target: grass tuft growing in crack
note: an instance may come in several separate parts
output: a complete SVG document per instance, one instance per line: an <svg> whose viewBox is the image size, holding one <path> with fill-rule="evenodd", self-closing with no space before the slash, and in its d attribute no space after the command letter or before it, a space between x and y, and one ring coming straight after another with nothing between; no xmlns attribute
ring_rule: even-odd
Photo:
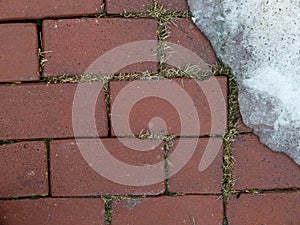
<svg viewBox="0 0 300 225"><path fill-rule="evenodd" d="M173 146L176 136L171 136L165 140L165 147L164 145L165 151L165 156L164 154L165 164L164 166L165 170L165 174L166 178L165 185L165 194L169 196L174 196L178 194L174 193L171 193L169 190L169 179L170 175L169 171L169 167L173 165L169 158L170 154L170 148Z"/></svg>
<svg viewBox="0 0 300 225"><path fill-rule="evenodd" d="M102 198L104 202L105 210L105 223L106 225L110 225L112 220L112 198L110 197L105 197L103 196Z"/></svg>
<svg viewBox="0 0 300 225"><path fill-rule="evenodd" d="M212 71L214 76L226 76L234 78L233 77L232 72L230 68L226 66L222 63L217 63L217 64L212 66Z"/></svg>
<svg viewBox="0 0 300 225"><path fill-rule="evenodd" d="M90 82L99 81L106 82L106 81L111 79L112 75L100 75L102 76L96 75L72 75L74 76L68 75L61 75L63 76L56 77L52 77L44 78L43 81L45 81L50 84L51 83L55 83L53 84L60 83L73 83L86 82Z"/></svg>
<svg viewBox="0 0 300 225"><path fill-rule="evenodd" d="M222 187L223 197L224 201L226 202L228 198L233 192L232 188L234 184L234 179L232 171L233 166L234 162L232 149L235 138L238 133L237 127L238 113L238 105L237 94L238 90L237 85L231 72L229 68L223 67L219 67L217 73L219 74L226 73L222 75L227 75L229 80L229 85L228 108L228 131L223 138L224 151L223 162L223 183Z"/></svg>
<svg viewBox="0 0 300 225"><path fill-rule="evenodd" d="M138 138L143 139L157 140L161 140L165 142L164 147L164 167L166 180L165 181L165 194L169 196L173 196L178 195L177 193L173 193L169 192L168 188L169 186L169 166L172 166L172 162L169 159L170 148L173 146L174 142L174 140L178 137L175 135L170 135L156 134L148 132L147 132L143 134L141 133L138 137Z"/></svg>
<svg viewBox="0 0 300 225"><path fill-rule="evenodd" d="M64 75L57 77L47 77L43 78L42 82L47 82L48 84L52 83L56 84L57 83L70 83L89 82L103 81L104 83L112 81L122 81L145 80L157 80L161 78L168 78L166 79L175 78L190 78L202 80L212 75L208 73L203 71L197 66L187 66L185 67L170 68L164 69L159 73L152 73L148 72L138 73L132 73L112 75Z"/></svg>
<svg viewBox="0 0 300 225"><path fill-rule="evenodd" d="M179 68L178 66L177 68L163 69L159 74L160 76L168 79L173 78L190 78L195 79L202 80L206 78L212 74L207 73L209 72L202 71L202 69L195 65L193 66L188 66Z"/></svg>

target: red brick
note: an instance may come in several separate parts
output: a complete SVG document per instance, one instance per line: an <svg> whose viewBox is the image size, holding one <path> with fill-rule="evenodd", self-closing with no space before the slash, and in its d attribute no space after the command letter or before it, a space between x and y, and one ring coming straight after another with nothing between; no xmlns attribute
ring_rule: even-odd
<svg viewBox="0 0 300 225"><path fill-rule="evenodd" d="M150 40L156 40L156 21L151 19L135 19L113 18L102 18L98 19L80 19L50 20L43 21L43 35L44 51L51 51L44 56L49 61L45 64L44 71L44 76L56 76L66 74L72 75L84 73L95 60L105 53L121 45L130 43L135 41ZM119 71L128 73L130 72L153 71L157 71L157 63L153 62L142 62L135 65L129 66ZM117 71L107 71L103 68L99 70L89 72L98 74L104 71L108 73L112 73ZM114 61L117 59L114 58L110 59L114 66L121 65L122 62ZM155 46L149 57L155 59ZM128 58L135 58L128 53ZM112 65L108 63L107 65Z"/></svg>
<svg viewBox="0 0 300 225"><path fill-rule="evenodd" d="M112 108L111 112L112 128L112 134L120 136L132 135L130 131L126 131L126 125L128 122L134 136L147 131L151 131L154 133L162 133L186 135L194 135L223 134L225 131L224 127L226 124L227 117L226 113L227 111L222 101L226 102L227 94L227 80L224 76L223 77L211 78L201 82L201 88L193 79L183 79L142 81L140 80L132 82L130 81L118 82L120 81L114 81L110 83ZM191 115L191 111L197 109L200 123L200 132L196 133L191 127L195 122ZM183 122L188 128L181 132L182 127L180 120L179 114L188 115L187 118L182 118ZM190 99L191 104L185 106L182 92ZM211 123L212 115L216 115L215 123L218 125L213 129ZM167 131L165 130L162 121L158 119L151 120L156 117L161 117L165 122ZM208 104L208 99L204 93L204 88L207 95L213 97ZM126 107L131 107L130 103L135 103L128 113ZM142 97L142 100L136 101L135 97ZM166 99L159 98L153 95L155 95L168 98ZM123 92L121 97L120 93L121 89ZM178 86L173 87L174 84L178 84ZM216 88L209 88L214 85ZM216 86L219 82L220 87ZM221 94L218 96L217 91ZM126 115L129 113L129 117Z"/></svg>
<svg viewBox="0 0 300 225"><path fill-rule="evenodd" d="M0 139L17 139L40 138L56 138L73 137L72 114L72 107L77 84L23 84L25 85L9 86L0 85L0 94L2 101L6 103L0 108ZM99 95L95 111L95 115L97 124L98 132L100 136L107 136L107 116L104 95L102 91ZM94 89L99 87L99 82L87 84L89 89ZM82 111L86 107L87 101L82 103ZM90 136L93 134L88 132L82 134L84 136ZM90 93L88 90L86 93Z"/></svg>
<svg viewBox="0 0 300 225"><path fill-rule="evenodd" d="M46 152L46 145L42 142L20 142L20 143L0 145L0 197L13 197L37 195L44 194L48 193L47 163Z"/></svg>
<svg viewBox="0 0 300 225"><path fill-rule="evenodd" d="M54 0L46 1L32 0L20 3L19 1L2 0L0 3L0 21L11 20L36 19L61 17L72 16L93 15L102 12L102 8L103 0L79 0L75 1L71 0L63 0L65 1Z"/></svg>
<svg viewBox="0 0 300 225"><path fill-rule="evenodd" d="M233 173L236 179L234 189L238 190L247 189L268 189L287 188L300 187L300 168L289 157L282 153L273 152L264 145L260 143L258 137L248 134L250 135L239 135L235 141L233 155L235 162L233 169Z"/></svg>
<svg viewBox="0 0 300 225"><path fill-rule="evenodd" d="M222 156L222 138L211 138L210 140L213 145L208 148L208 142L209 138L192 139L190 138L181 138L183 145L182 154L186 154L191 151L193 152L193 148L190 147L192 142L198 143L191 158L181 170L169 179L169 192L192 193L221 193L223 173L222 168L223 161ZM204 152L208 153L214 157L211 163L209 160L208 166L204 171L200 171L199 168L200 161L203 160L208 161L208 159L204 157ZM177 167L175 160L170 159L169 168L169 175L177 172L173 169ZM175 150L179 150L178 145L178 140L176 140L170 150L170 157ZM183 159L182 155L180 158Z"/></svg>
<svg viewBox="0 0 300 225"><path fill-rule="evenodd" d="M83 224L105 225L105 213L103 200L99 199L73 199L69 198L65 199L53 198L44 198L46 199L30 200L4 201L0 202L0 220L2 225L42 225L53 225L62 224L64 225Z"/></svg>
<svg viewBox="0 0 300 225"><path fill-rule="evenodd" d="M238 112L238 117L237 124L237 128L239 132L253 132L253 129L250 128L246 126L244 122L243 121L242 116L239 110Z"/></svg>
<svg viewBox="0 0 300 225"><path fill-rule="evenodd" d="M114 201L112 205L113 214L112 215L112 225L126 224L135 225L167 224L188 224L211 225L222 224L223 214L222 201L217 199L215 196L179 196L175 197L165 197L149 198L133 199L118 201Z"/></svg>
<svg viewBox="0 0 300 225"><path fill-rule="evenodd" d="M97 163L106 163L112 174L123 177L125 176L127 180L134 179L138 181L139 178L133 178L132 171L125 171L120 168L118 163L109 161L101 162L101 161L94 163L85 161L74 140L66 140L62 141L55 141L51 142L50 150L51 154L51 191L54 196L72 196L95 195L153 195L163 193L165 189L164 181L155 184L144 186L135 186L125 185L112 181L97 173L90 165L92 164L96 166ZM162 162L162 166L159 170L159 176L164 179L164 158L163 143L152 149L156 145L156 141L146 140L141 141L142 143L143 150L152 150L141 152L128 148L118 141L118 139L101 139L101 141L111 156L124 163L131 165L138 166L151 165L155 163ZM91 151L96 147L96 140L79 140L80 146L85 146ZM145 178L151 180L151 176ZM96 151L103 151L96 148ZM123 139L129 141L133 139ZM145 175L142 171L142 176L146 176Z"/></svg>
<svg viewBox="0 0 300 225"><path fill-rule="evenodd" d="M235 198L230 200L228 204L227 217L228 215L228 224L234 225L247 224L264 224L281 225L285 224L294 225L299 224L300 218L299 210L300 208L300 192L292 192L288 193L270 193L255 195L242 194L239 198Z"/></svg>
<svg viewBox="0 0 300 225"><path fill-rule="evenodd" d="M152 0L139 0L141 1L133 0L107 0L107 13L112 14L117 14L125 12L131 12L135 13L140 12L144 12L152 6L154 1ZM178 11L176 12L188 11L188 7L187 2L186 0L158 0L159 4L169 11Z"/></svg>
<svg viewBox="0 0 300 225"><path fill-rule="evenodd" d="M0 82L13 81L39 80L39 69L38 46L38 40L37 29L36 25L32 24L1 24L0 27ZM2 1L0 3L0 9L2 9L1 5ZM2 15L1 10L0 11L0 15Z"/></svg>
<svg viewBox="0 0 300 225"><path fill-rule="evenodd" d="M245 125L242 119L242 117L240 113L238 115L237 128L239 132L253 132L253 129L250 128Z"/></svg>
<svg viewBox="0 0 300 225"><path fill-rule="evenodd" d="M170 36L166 40L181 46L187 49L198 56L204 63L209 64L216 64L218 61L216 57L215 53L209 41L195 25L191 20L183 18L178 18L175 24L170 24ZM169 56L168 63L173 62L178 65L172 65L175 66L186 66L187 63L182 64L182 62L188 62L189 65L197 65L201 66L200 60L196 58L189 54L179 50L173 48L173 52L172 50Z"/></svg>

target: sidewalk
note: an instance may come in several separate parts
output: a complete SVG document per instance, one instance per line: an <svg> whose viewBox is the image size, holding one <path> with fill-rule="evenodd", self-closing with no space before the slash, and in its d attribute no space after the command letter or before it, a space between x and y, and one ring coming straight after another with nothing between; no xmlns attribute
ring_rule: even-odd
<svg viewBox="0 0 300 225"><path fill-rule="evenodd" d="M0 185L0 225L36 225L73 224L120 225L185 224L226 225L281 224L298 225L300 220L300 168L286 155L272 151L259 142L258 138L242 122L238 110L236 86L229 69L219 63L209 42L191 21L186 0L159 0L160 6L149 0L105 0L53 1L43 2L33 0L23 6L6 0L0 2ZM100 144L109 153L98 157L96 147ZM191 51L211 67L188 57ZM96 59L110 53L115 57L104 59L104 65ZM121 46L126 46L126 51L113 52ZM139 43L145 44L143 50L137 47ZM132 61L119 69L119 64ZM121 61L117 58L123 54L127 55ZM174 66L186 66L182 71ZM183 65L185 61L191 61L191 65ZM76 108L82 113L76 117ZM192 67L195 62L200 68ZM84 98L77 93L84 93ZM88 115L93 120L87 121Z"/></svg>

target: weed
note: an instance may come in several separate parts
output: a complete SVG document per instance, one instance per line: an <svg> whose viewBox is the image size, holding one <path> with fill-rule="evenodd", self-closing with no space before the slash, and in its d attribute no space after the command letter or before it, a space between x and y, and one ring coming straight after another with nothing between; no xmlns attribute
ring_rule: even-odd
<svg viewBox="0 0 300 225"><path fill-rule="evenodd" d="M170 79L171 78L190 78L195 79L202 80L210 76L210 74L206 72L203 72L202 69L195 65L194 66L176 67L178 68L163 69L160 73L159 75L162 77Z"/></svg>
<svg viewBox="0 0 300 225"><path fill-rule="evenodd" d="M232 72L230 68L226 66L222 63L217 63L217 64L212 66L213 75L215 76L219 76L220 75L225 76L232 77Z"/></svg>
<svg viewBox="0 0 300 225"><path fill-rule="evenodd" d="M103 196L102 198L104 202L105 210L105 219L106 225L110 225L111 224L112 216L112 199L111 197L107 197Z"/></svg>
<svg viewBox="0 0 300 225"><path fill-rule="evenodd" d="M234 184L234 179L232 171L233 166L234 162L233 155L233 145L236 135L237 137L238 131L236 126L237 122L238 105L237 98L237 85L234 80L233 76L228 68L220 67L218 69L220 75L222 71L223 72L227 73L229 81L228 112L228 131L223 138L224 151L223 162L223 184L222 188L223 192L223 198L225 202L233 192L232 188Z"/></svg>
<svg viewBox="0 0 300 225"><path fill-rule="evenodd" d="M51 51L42 51L40 47L39 49L40 66L42 70L43 67L44 69L45 63L49 62L48 61L45 57L45 54L53 52Z"/></svg>

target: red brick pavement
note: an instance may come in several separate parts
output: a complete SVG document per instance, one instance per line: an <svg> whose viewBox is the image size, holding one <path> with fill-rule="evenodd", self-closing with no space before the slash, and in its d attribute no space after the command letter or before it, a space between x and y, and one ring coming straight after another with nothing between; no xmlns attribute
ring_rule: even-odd
<svg viewBox="0 0 300 225"><path fill-rule="evenodd" d="M117 118L124 116L126 107L134 97L144 94L140 87L156 90L167 80L110 81L98 97L91 117L95 119L98 136L88 130L95 124L81 123L79 144L86 152L80 152L74 136L72 110L77 83L47 83L50 77L57 77L61 75L80 75L100 56L121 45L134 41L158 40L157 21L151 18L124 18L120 12L145 12L152 1L119 0L95 1L29 1L22 3L4 0L0 2L0 180L0 225L73 224L163 224L222 224L223 218L229 225L278 224L299 224L299 210L300 168L285 155L273 152L259 142L258 138L243 124L239 115L238 129L243 133L237 136L232 149L234 162L232 171L235 182L233 193L224 205L222 201L222 195L224 144L221 138L228 128L223 126L211 127L212 114L217 121L227 123L228 79L222 76L215 77L220 86L207 86L213 99L208 102L208 97L193 79L171 79L192 101L192 109L196 109L201 126L200 132L181 132L182 125L180 121L179 112L189 116L191 112L188 107L177 111L176 104L164 99L152 96L139 101L132 107L126 120L135 136L151 131L157 134L175 134L181 136L172 141L163 136L155 136L165 141L139 139L139 144L127 148L116 136L131 136L119 138L130 142L137 139L123 130L124 124ZM192 51L208 64L215 64L217 60L209 42L189 19L180 17L175 24L169 24L170 37L166 41L178 44ZM96 140L101 141L113 159L147 170L153 163L160 163L157 171L161 179L145 187L137 182L151 181L151 177L132 178L136 174L128 173L115 161L96 158L98 149L92 147ZM93 170L94 162L86 161L81 153L95 153L95 160L106 168L109 173L119 175L118 179L136 184L128 186L114 182ZM144 62L130 65L117 72L135 73L149 71L158 72L158 62ZM159 0L166 9L179 12L187 11L186 0ZM190 154L182 169L170 178L179 162L173 157L178 149L181 140L182 160ZM87 96L104 82L85 83ZM89 115L88 106L92 99L86 98L81 103L82 116ZM133 84L132 95L119 96L120 91ZM179 106L184 105L177 91L172 90ZM156 45L149 57L156 58ZM219 87L223 96L217 98L216 91ZM121 104L118 112L114 111L114 106ZM201 81L202 86L213 78ZM116 126L123 129L116 135ZM108 63L119 64L115 58ZM167 57L177 58L175 52ZM194 142L196 147L190 148ZM252 195L248 192L261 194ZM105 13L98 19L100 13Z"/></svg>
<svg viewBox="0 0 300 225"><path fill-rule="evenodd" d="M38 142L21 142L12 144L2 145L0 147L0 175L1 179L0 186L0 197L3 198L20 196L43 195L48 194L48 179L47 156L46 148L45 143L40 141Z"/></svg>
<svg viewBox="0 0 300 225"><path fill-rule="evenodd" d="M26 23L24 24L1 24L0 29L0 46L1 52L0 59L0 82L11 81L39 80L39 67L38 48L37 25L30 23Z"/></svg>
<svg viewBox="0 0 300 225"><path fill-rule="evenodd" d="M138 187L122 185L111 181L105 177L105 174L102 176L95 172L83 158L74 140L67 140L63 141L57 141L51 142L50 148L51 174L51 191L53 196L81 196L104 195L155 195L164 193L165 189L165 185L163 181L156 184ZM104 146L109 150L113 157L129 164L139 166L147 164L154 164L162 160L164 156L164 151L163 144L158 145L156 148L150 151L135 151L125 147L116 139L112 138L110 139L101 139ZM95 140L78 140L79 144L83 149L85 145L91 150L90 146L95 145ZM156 142L152 140L143 140L142 146L144 150L148 150L150 146L156 146ZM112 173L120 173L117 163L109 163ZM164 169L163 166L160 170L160 175L164 177ZM101 164L106 162L97 162ZM130 142L130 138L126 140Z"/></svg>
<svg viewBox="0 0 300 225"><path fill-rule="evenodd" d="M55 0L46 1L32 0L24 2L20 2L16 0L11 1L9 0L2 0L0 3L0 21L20 20L29 19L57 18L62 17L76 16L93 15L97 13L101 13L103 10L103 0L76 0L78 1L66 0L63 1Z"/></svg>
<svg viewBox="0 0 300 225"><path fill-rule="evenodd" d="M114 215L112 218L112 225L117 224L146 225L155 223L162 224L206 224L211 225L222 224L223 216L222 201L214 196L178 196L176 197L167 197L134 199L118 201L114 201L112 205Z"/></svg>
<svg viewBox="0 0 300 225"><path fill-rule="evenodd" d="M72 137L74 136L72 126L72 107L77 84L53 84L37 83L35 84L25 84L13 86L6 86L2 85L0 88L0 95L5 103L0 109L1 124L0 137L1 140L18 139L47 138L61 138ZM102 91L99 96L95 109L95 116L97 123L98 132L100 136L107 136L107 116L104 97L104 93ZM92 89L94 85L99 85L96 83L91 83L90 88ZM86 132L85 136L90 136L92 135ZM82 106L84 109L84 102Z"/></svg>
<svg viewBox="0 0 300 225"><path fill-rule="evenodd" d="M51 76L72 75L82 74L87 70L89 65L93 63L98 57L118 46L136 41L149 40L156 40L156 30L157 28L156 21L152 19L135 19L113 18L101 18L97 19L91 18L89 19L75 19L53 20L45 20L43 23L43 44L45 53L45 58L48 60L45 64L43 76L47 77ZM156 72L157 70L157 63L145 62L123 68L120 72L131 73L146 71L146 70ZM99 70L92 72L98 74ZM107 71L111 73L118 71Z"/></svg>
<svg viewBox="0 0 300 225"><path fill-rule="evenodd" d="M300 220L299 207L300 209L300 192L296 192L278 193L274 192L272 193L268 193L257 195L242 194L239 198L234 198L229 201L228 206L228 224L236 225L245 224L266 224L281 225L285 224L294 225L298 224Z"/></svg>
<svg viewBox="0 0 300 225"><path fill-rule="evenodd" d="M29 225L38 225L43 224L47 225L62 224L66 225L77 224L86 224L105 225L105 215L104 204L103 200L99 199L78 199L47 198L43 199L34 200L30 199L22 200L8 201L4 201L0 202L0 218L1 224L6 225L16 224Z"/></svg>
<svg viewBox="0 0 300 225"><path fill-rule="evenodd" d="M171 97L164 99L156 97L154 93L142 101L138 101L131 110L129 120L129 124L134 135L138 135L142 132L151 131L155 130L156 133L174 134L184 136L220 135L225 133L227 117L226 112L227 112L226 105L227 87L227 77L218 77L214 83L213 77L200 83L204 86L207 87L213 86L212 92L207 93L203 91L199 90L199 86L194 80L188 79L173 79L171 85L168 80L150 81L122 81L124 82L114 81L110 83L112 115L111 113L112 128L112 132L115 136L114 127L114 123L118 129L119 135L123 136L130 135L130 133L126 133L125 125L119 123L120 117L122 115L125 119L126 113L125 108L123 113L118 112L114 115L114 108L124 103L124 106L132 101L131 97L126 98L119 95L120 91L124 89L127 85L131 85L131 90L123 93L131 93L127 95L142 96L146 93L143 89L139 88L143 86L145 90L152 89L150 90L161 89L160 86L167 88L171 86L174 81L178 85L173 88L183 89L187 95L191 98L194 104L183 107L179 101L184 101L182 100L178 100L178 105L170 102ZM200 129L198 133L196 133L191 129L182 130L182 123L194 123L194 121L181 121L182 117L177 113L179 112L189 114L194 107L197 110L200 123ZM152 127L151 124L155 125L155 121L151 122L151 118L160 117L165 121L167 130L164 130L163 127ZM218 115L215 119L216 126L213 127L211 123L214 112ZM208 102L206 95L210 95L214 100ZM174 99L179 99L180 95L175 93L174 94ZM220 90L221 96L215 90ZM124 119L120 121L128 122Z"/></svg>

